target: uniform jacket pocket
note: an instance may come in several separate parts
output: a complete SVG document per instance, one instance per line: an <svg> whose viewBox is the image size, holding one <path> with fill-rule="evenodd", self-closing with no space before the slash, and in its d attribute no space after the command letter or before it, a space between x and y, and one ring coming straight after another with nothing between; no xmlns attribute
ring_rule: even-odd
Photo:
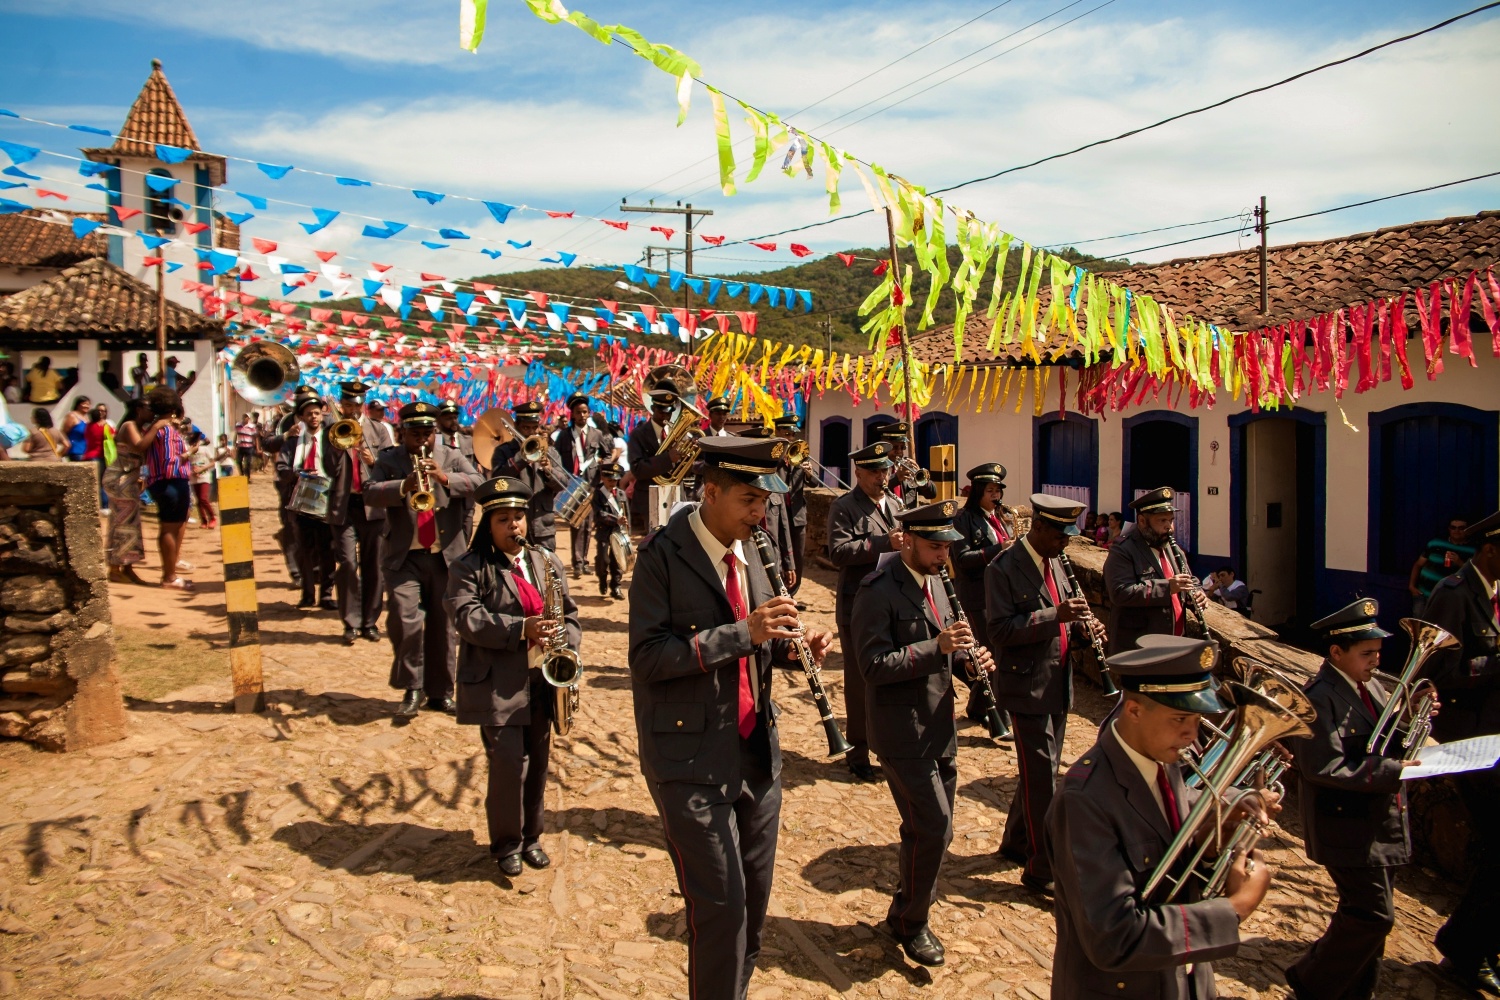
<svg viewBox="0 0 1500 1000"><path fill-rule="evenodd" d="M706 711L703 703L662 703L654 706L653 711L652 729L658 751L664 757L671 760L687 760L694 756L701 744L706 724Z"/></svg>

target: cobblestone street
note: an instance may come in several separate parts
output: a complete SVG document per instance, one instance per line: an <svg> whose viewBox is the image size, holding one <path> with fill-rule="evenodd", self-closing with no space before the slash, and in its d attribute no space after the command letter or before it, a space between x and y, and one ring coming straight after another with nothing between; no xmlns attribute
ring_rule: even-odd
<svg viewBox="0 0 1500 1000"><path fill-rule="evenodd" d="M582 707L571 736L555 739L545 842L554 867L504 883L487 851L483 811L484 764L477 729L425 710L409 727L393 727L387 641L343 647L335 612L299 613L272 534L276 526L270 478L258 475L251 487L268 703L264 715L232 715L217 532L188 525L193 595L116 584L110 596L127 692L142 691L141 663L190 681L158 696L130 699L128 739L74 755L49 754L15 741L0 743L0 994L32 998L223 997L686 997L686 920L653 808L638 769L626 661L626 604L599 598L592 578L572 582L584 629ZM785 798L772 921L750 997L1047 997L1054 925L1048 904L1020 887L1016 867L995 854L1016 774L1011 748L992 744L972 723L960 732L958 826L932 922L948 949L948 965L935 971L911 965L880 928L894 883L897 814L885 784L851 784L846 768L824 762L825 742L800 671L780 678ZM1290 832L1270 852L1276 874L1267 904L1245 925L1239 957L1217 966L1222 997L1283 997L1281 969L1323 930L1332 898L1332 883L1300 852L1294 802L1285 813ZM1382 997L1458 997L1437 976L1430 939L1452 902L1454 886L1413 865L1399 879L1397 927L1388 948ZM1107 703L1081 683L1064 754L1068 764L1088 747ZM816 569L802 593L817 624L833 628L832 574ZM834 655L826 679L837 710L842 707L841 663ZM155 577L154 526L148 522L146 577Z"/></svg>

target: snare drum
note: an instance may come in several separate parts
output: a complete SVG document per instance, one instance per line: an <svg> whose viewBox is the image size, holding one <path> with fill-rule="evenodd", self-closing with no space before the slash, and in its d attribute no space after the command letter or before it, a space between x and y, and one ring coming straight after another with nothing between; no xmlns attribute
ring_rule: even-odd
<svg viewBox="0 0 1500 1000"><path fill-rule="evenodd" d="M287 508L298 514L320 520L326 520L328 515L332 482L330 477L315 472L301 471Z"/></svg>

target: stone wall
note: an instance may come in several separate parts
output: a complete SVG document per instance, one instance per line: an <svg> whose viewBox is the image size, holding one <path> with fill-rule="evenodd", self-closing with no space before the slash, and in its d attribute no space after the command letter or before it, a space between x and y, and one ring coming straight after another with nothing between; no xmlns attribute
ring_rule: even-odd
<svg viewBox="0 0 1500 1000"><path fill-rule="evenodd" d="M125 714L116 668L106 572L100 528L97 482L93 465L0 462L0 736L28 740L50 750L75 750L124 738Z"/></svg>

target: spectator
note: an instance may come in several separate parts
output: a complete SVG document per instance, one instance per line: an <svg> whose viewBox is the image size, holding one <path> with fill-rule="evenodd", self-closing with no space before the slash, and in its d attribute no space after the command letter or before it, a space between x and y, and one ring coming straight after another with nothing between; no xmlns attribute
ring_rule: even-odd
<svg viewBox="0 0 1500 1000"><path fill-rule="evenodd" d="M54 425L49 412L44 407L37 407L33 410L32 419L34 429L24 445L24 450L31 461L57 462L62 460L62 453L53 429Z"/></svg>
<svg viewBox="0 0 1500 1000"><path fill-rule="evenodd" d="M145 399L147 391L149 372L147 353L137 353L137 364L130 371L133 387L133 395L137 398Z"/></svg>
<svg viewBox="0 0 1500 1000"><path fill-rule="evenodd" d="M62 379L60 373L51 367L51 357L41 356L27 373L25 380L26 384L24 398L35 404L54 403L60 398Z"/></svg>
<svg viewBox="0 0 1500 1000"><path fill-rule="evenodd" d="M1100 541L1101 546L1108 548L1116 542L1120 536L1124 525L1124 520L1121 512L1113 512L1108 515L1106 524L1104 525Z"/></svg>
<svg viewBox="0 0 1500 1000"><path fill-rule="evenodd" d="M1207 596L1228 608L1249 617L1250 593L1245 582L1237 579L1234 567L1226 564L1217 569L1203 581L1203 590Z"/></svg>
<svg viewBox="0 0 1500 1000"><path fill-rule="evenodd" d="M1463 543L1470 523L1466 518L1453 517L1448 520L1446 538L1435 538L1430 540L1414 564L1409 576L1408 588L1412 598L1412 615L1420 619L1425 613L1426 605L1436 584L1446 577L1455 573L1475 554L1475 547Z"/></svg>
<svg viewBox="0 0 1500 1000"><path fill-rule="evenodd" d="M236 430L236 452L240 473L249 480L259 446L259 430L251 414L247 413L242 418Z"/></svg>
<svg viewBox="0 0 1500 1000"><path fill-rule="evenodd" d="M124 418L115 436L116 455L103 476L103 489L110 499L106 544L106 556L111 582L147 585L134 571L134 565L145 560L145 551L140 523L142 486L141 479L142 453L146 444L142 432L151 422L151 411L144 400L134 399L127 402Z"/></svg>
<svg viewBox="0 0 1500 1000"><path fill-rule="evenodd" d="M197 499L199 520L204 529L217 527L217 516L211 496L215 475L215 450L206 435L199 431L192 431L188 453L192 471L192 486Z"/></svg>
<svg viewBox="0 0 1500 1000"><path fill-rule="evenodd" d="M228 434L220 434L218 444L214 450L214 460L216 472L216 478L222 478L235 475L234 451L229 442Z"/></svg>
<svg viewBox="0 0 1500 1000"><path fill-rule="evenodd" d="M110 360L106 358L101 360L98 375L98 380L100 384L114 395L119 396L121 387L119 377L113 372Z"/></svg>
<svg viewBox="0 0 1500 1000"><path fill-rule="evenodd" d="M73 402L72 409L65 415L61 430L67 445L67 458L71 461L82 461L87 450L86 429L92 404L87 396L76 396Z"/></svg>
<svg viewBox="0 0 1500 1000"><path fill-rule="evenodd" d="M146 486L157 507L159 530L158 547L162 565L161 586L168 589L192 590L192 582L179 576L179 555L189 511L191 466L187 456L187 446L177 425L182 413L180 397L176 392L165 387L155 387L146 397L154 420L143 436L145 443L144 478Z"/></svg>
<svg viewBox="0 0 1500 1000"><path fill-rule="evenodd" d="M102 488L102 477L114 456L105 452L114 452L113 429L107 419L108 411L106 404L101 403L90 410L87 423L84 427L85 445L81 460L94 463L98 470L101 484L100 495L100 510L107 510L109 506L109 499Z"/></svg>
<svg viewBox="0 0 1500 1000"><path fill-rule="evenodd" d="M0 361L0 392L7 404L21 403L20 386L15 377L15 367L10 361Z"/></svg>

